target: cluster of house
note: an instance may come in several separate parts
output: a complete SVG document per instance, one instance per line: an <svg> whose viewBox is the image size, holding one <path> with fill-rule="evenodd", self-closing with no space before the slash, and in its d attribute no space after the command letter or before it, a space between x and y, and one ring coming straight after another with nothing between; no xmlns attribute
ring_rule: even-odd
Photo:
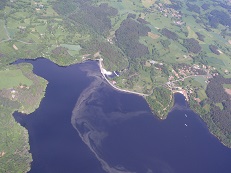
<svg viewBox="0 0 231 173"><path fill-rule="evenodd" d="M159 12L163 14L163 16L168 17L170 17L172 20L174 24L179 25L183 25L185 22L182 21L182 16L179 11L176 10L172 8L164 7L166 6L161 3L157 3L156 5L158 6L156 7Z"/></svg>
<svg viewBox="0 0 231 173"><path fill-rule="evenodd" d="M34 3L36 7L36 11L38 11L44 8L44 5L42 3L34 2Z"/></svg>

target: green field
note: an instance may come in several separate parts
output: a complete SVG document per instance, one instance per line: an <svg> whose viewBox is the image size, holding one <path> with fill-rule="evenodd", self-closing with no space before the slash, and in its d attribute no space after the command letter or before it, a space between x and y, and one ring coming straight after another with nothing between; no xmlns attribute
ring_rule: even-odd
<svg viewBox="0 0 231 173"><path fill-rule="evenodd" d="M8 70L0 71L0 90L10 88L19 87L21 85L31 86L33 82L27 78L23 75L21 70L17 69L13 70L7 69Z"/></svg>
<svg viewBox="0 0 231 173"><path fill-rule="evenodd" d="M5 70L0 70L0 119L1 117L0 126L0 140L1 138L0 147L0 172L27 172L30 168L30 163L32 160L31 154L29 152L30 147L28 141L28 134L27 130L17 123L12 115L14 111L17 111L28 114L32 112L39 107L40 101L44 97L47 81L37 76L32 73L32 65L24 64L16 65L5 66Z"/></svg>
<svg viewBox="0 0 231 173"><path fill-rule="evenodd" d="M4 25L4 20L0 19L0 34L1 32L0 38L0 42L1 42L8 39L7 35L4 28L5 23Z"/></svg>
<svg viewBox="0 0 231 173"><path fill-rule="evenodd" d="M229 89L231 89L231 84L224 84L223 87Z"/></svg>

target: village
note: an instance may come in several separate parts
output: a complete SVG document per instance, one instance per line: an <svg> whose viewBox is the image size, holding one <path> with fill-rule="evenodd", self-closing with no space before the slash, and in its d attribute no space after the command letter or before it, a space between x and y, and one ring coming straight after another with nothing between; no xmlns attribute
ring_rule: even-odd
<svg viewBox="0 0 231 173"><path fill-rule="evenodd" d="M209 79L215 76L220 75L216 72L216 68L209 66L203 65L199 65L195 64L191 66L192 65L184 64L178 64L178 66L172 68L171 74L168 78L168 82L162 84L165 88L169 89L173 94L176 93L180 93L184 95L187 101L189 101L190 97L199 87L200 86L197 86L193 85L193 79L192 83L182 84L186 79L191 79L201 78L203 79L204 86L205 86L209 83ZM100 58L98 60L102 75L112 87L119 91L131 93L143 96L150 96L150 94L146 94L130 90L126 90L121 88L116 87L117 84L115 80L109 78L108 76L109 76L115 73L116 72L111 72L106 70L103 66L103 60L104 59ZM156 65L155 69L162 71L162 68L161 68L164 64L161 62L156 61L152 60L148 60L145 65L149 64L149 68L152 65ZM194 100L200 101L200 99L198 98L194 98ZM117 78L118 77L120 76L116 74ZM201 86L202 88L203 84L200 84ZM205 87L204 90L206 89Z"/></svg>
<svg viewBox="0 0 231 173"><path fill-rule="evenodd" d="M191 94L193 94L196 89L198 89L198 86L189 85L185 85L181 86L180 87L179 82L184 82L185 80L185 79L203 77L204 83L207 84L209 83L209 79L213 77L214 76L218 75L218 73L210 74L215 68L210 66L203 65L199 65L195 64L192 66L185 64L180 64L177 68L173 69L172 70L172 74L173 75L169 76L169 80L166 84L167 87L174 93L180 93L184 95L187 101L188 101ZM201 86L203 86L202 83ZM199 100L196 98L195 98L195 99Z"/></svg>
<svg viewBox="0 0 231 173"><path fill-rule="evenodd" d="M172 8L169 8L165 5L161 3L156 3L158 4L155 4L154 8L158 10L158 12L160 12L163 16L167 18L171 18L171 19L173 23L173 24L178 25L182 25L186 22L183 22L181 13L178 11Z"/></svg>

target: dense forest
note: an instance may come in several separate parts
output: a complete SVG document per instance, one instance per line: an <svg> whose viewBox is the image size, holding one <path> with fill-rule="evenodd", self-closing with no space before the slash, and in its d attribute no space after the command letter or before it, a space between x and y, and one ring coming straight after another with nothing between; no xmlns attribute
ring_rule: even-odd
<svg viewBox="0 0 231 173"><path fill-rule="evenodd" d="M210 8L210 4L206 3L205 3L200 7L204 10L208 10Z"/></svg>
<svg viewBox="0 0 231 173"><path fill-rule="evenodd" d="M104 58L104 61L106 61L107 67L107 69L111 71L124 69L125 68L128 66L127 56L116 46L113 44L108 43L110 42L104 42L94 39L91 40L87 42L85 42L81 45L83 48L82 54L86 54L90 53L93 54L98 51L99 51L100 55Z"/></svg>
<svg viewBox="0 0 231 173"><path fill-rule="evenodd" d="M168 38L176 41L177 39L178 41L178 35L174 32L171 31L166 28L163 28L161 31L162 35L163 35Z"/></svg>
<svg viewBox="0 0 231 173"><path fill-rule="evenodd" d="M106 4L101 4L101 5L97 7L89 5L85 5L79 10L75 13L71 14L70 17L72 20L76 21L77 24L81 23L81 24L91 28L94 31L100 34L106 34L111 28L111 21L109 17L111 16L115 16L118 12L117 10L111 7L110 7Z"/></svg>
<svg viewBox="0 0 231 173"><path fill-rule="evenodd" d="M201 47L198 41L193 38L189 38L191 39L184 39L183 44L183 45L188 51L189 52L197 54L198 53L201 51Z"/></svg>
<svg viewBox="0 0 231 173"><path fill-rule="evenodd" d="M70 19L75 22L75 24L83 30L92 30L89 32L96 32L101 35L102 34L103 35L107 33L111 28L111 22L110 17L113 16L117 15L118 11L118 10L112 7L109 7L107 3L103 3L98 6L94 6L87 2L90 2L90 0L85 1L79 0L68 0L68 2L67 2L63 0L60 0L53 3L53 7L56 12L61 15L67 16Z"/></svg>
<svg viewBox="0 0 231 173"><path fill-rule="evenodd" d="M231 24L231 17L226 12L217 10L212 10L210 13L209 17L208 18L209 22L212 27L216 28L218 25L219 24L226 26L229 26L230 28Z"/></svg>
<svg viewBox="0 0 231 173"><path fill-rule="evenodd" d="M115 31L116 41L119 47L126 53L127 57L128 56L131 58L137 58L145 55L149 53L147 47L139 42L139 37L142 36L147 36L148 34L151 30L150 28L146 26L141 24L130 18L128 18L122 22L119 29Z"/></svg>
<svg viewBox="0 0 231 173"><path fill-rule="evenodd" d="M189 11L195 12L199 14L200 14L200 7L194 4L189 3L185 4L187 5Z"/></svg>
<svg viewBox="0 0 231 173"><path fill-rule="evenodd" d="M214 122L222 132L225 135L230 139L231 139L231 95L228 94L225 90L223 86L225 84L231 84L231 78L225 78L219 75L211 79L207 87L206 92L208 98L207 102L210 103L211 109L211 110L210 114ZM218 102L222 104L222 107L217 106Z"/></svg>
<svg viewBox="0 0 231 173"><path fill-rule="evenodd" d="M8 0L1 0L0 3L0 10L4 9L6 5L7 1Z"/></svg>
<svg viewBox="0 0 231 173"><path fill-rule="evenodd" d="M92 58L95 53L99 52L102 57L105 63L108 70L120 70L128 66L127 57L122 50L114 44L109 43L104 37L107 37L111 28L111 22L110 18L118 14L118 10L112 7L105 3L100 4L99 6L95 6L90 3L90 0L88 1L76 0L66 4L63 0L61 0L53 4L53 8L55 9L57 13L64 15L68 18L64 23L67 29L71 32L76 32L88 35L91 37L78 43L81 47L80 54L92 54L87 58ZM54 54L58 53L57 48L51 52ZM72 4L71 10L66 10L69 8L67 4ZM140 46L135 44L139 41L133 43L138 47ZM64 53L65 51L63 48L61 53ZM73 39L70 36L69 40Z"/></svg>

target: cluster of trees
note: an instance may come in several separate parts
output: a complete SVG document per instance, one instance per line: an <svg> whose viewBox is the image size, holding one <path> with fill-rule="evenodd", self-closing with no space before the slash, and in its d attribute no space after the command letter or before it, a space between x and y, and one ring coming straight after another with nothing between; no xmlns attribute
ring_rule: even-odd
<svg viewBox="0 0 231 173"><path fill-rule="evenodd" d="M31 2L29 1L19 1L15 2L15 0L13 3L7 4L10 5L13 10L14 12L14 10L17 11L20 9L23 9L28 11L33 12L33 9L31 7Z"/></svg>
<svg viewBox="0 0 231 173"><path fill-rule="evenodd" d="M225 78L222 76L218 75L210 80L210 82L207 87L206 92L208 98L207 102L210 103L211 110L210 113L211 117L213 121L216 125L222 132L224 135L230 139L231 139L231 96L227 93L225 91L223 87L223 84L231 84L231 78ZM223 108L221 109L218 105L217 107L217 103L221 103Z"/></svg>
<svg viewBox="0 0 231 173"><path fill-rule="evenodd" d="M108 66L105 67L110 71L119 70L121 70L127 67L128 65L128 63L126 55L115 45L108 42L104 42L96 39L92 39L92 40L85 42L82 43L81 46L83 49L81 50L81 54L93 54L99 51L103 58L105 63L103 64Z"/></svg>
<svg viewBox="0 0 231 173"><path fill-rule="evenodd" d="M215 54L220 55L220 52L218 51L218 47L214 45L209 45L209 48L211 51L212 52Z"/></svg>
<svg viewBox="0 0 231 173"><path fill-rule="evenodd" d="M198 32L195 32L199 40L204 42L204 40L205 36L202 34Z"/></svg>
<svg viewBox="0 0 231 173"><path fill-rule="evenodd" d="M136 18L136 14L130 13L127 15L127 18L130 18L135 19Z"/></svg>
<svg viewBox="0 0 231 173"><path fill-rule="evenodd" d="M181 10L182 6L182 2L180 1L170 0L171 2L171 4L166 4L166 7L169 8L175 9L177 11Z"/></svg>
<svg viewBox="0 0 231 173"><path fill-rule="evenodd" d="M0 96L0 112L1 112L0 116L1 120L0 125L0 140L1 138L0 146L1 150L0 153L0 157L3 153L3 155L0 159L0 172L4 173L7 172L28 172L30 167L30 164L32 160L31 155L28 151L29 151L29 148L28 137L26 129L22 127L19 123L17 123L12 115L14 111L18 108L17 103L15 103Z"/></svg>
<svg viewBox="0 0 231 173"><path fill-rule="evenodd" d="M190 39L184 39L183 44L183 45L188 51L189 52L195 53L196 54L200 52L201 51L201 47L198 41L193 38L188 38Z"/></svg>
<svg viewBox="0 0 231 173"><path fill-rule="evenodd" d="M175 10L181 10L181 5L177 4L171 4L166 6L169 8L171 8Z"/></svg>
<svg viewBox="0 0 231 173"><path fill-rule="evenodd" d="M228 14L223 11L216 10L212 10L210 13L210 15L208 17L209 22L211 26L215 28L220 24L226 26L231 26L231 17L228 15L230 14Z"/></svg>
<svg viewBox="0 0 231 173"><path fill-rule="evenodd" d="M72 13L76 10L80 8L85 5L90 4L89 2L93 1L91 0L56 0L58 1L53 1L52 4L53 9L60 15L67 15Z"/></svg>
<svg viewBox="0 0 231 173"><path fill-rule="evenodd" d="M16 101L13 101L7 98L3 97L2 98L3 92L4 91L0 90L0 105L3 107L7 107L9 109L19 109L20 108L20 104Z"/></svg>
<svg viewBox="0 0 231 173"><path fill-rule="evenodd" d="M87 26L86 28L92 29L92 33L93 31L103 35L108 32L111 28L111 21L109 17L112 16L116 15L118 12L115 8L111 7L110 7L106 4L102 4L99 6L85 5L80 8L77 12L70 15L69 18L76 22L77 25L81 24L82 25Z"/></svg>
<svg viewBox="0 0 231 173"><path fill-rule="evenodd" d="M0 54L0 58L6 57L5 56L5 55L1 53Z"/></svg>
<svg viewBox="0 0 231 173"><path fill-rule="evenodd" d="M161 31L161 34L165 36L170 39L174 40L174 41L178 40L178 35L176 33L169 30L167 28L163 28Z"/></svg>
<svg viewBox="0 0 231 173"><path fill-rule="evenodd" d="M231 30L230 32L228 28L224 28L226 29L222 29L220 35L224 38L226 38L226 36L229 37L231 37Z"/></svg>
<svg viewBox="0 0 231 173"><path fill-rule="evenodd" d="M171 42L171 41L167 39L165 40L160 40L160 42L164 48L168 48L170 46Z"/></svg>
<svg viewBox="0 0 231 173"><path fill-rule="evenodd" d="M0 3L0 10L4 9L7 3L7 0L1 0Z"/></svg>
<svg viewBox="0 0 231 173"><path fill-rule="evenodd" d="M218 2L220 6L225 9L228 10L229 14L231 11L231 5L227 4L229 3L224 3L220 1L217 1L217 4Z"/></svg>
<svg viewBox="0 0 231 173"><path fill-rule="evenodd" d="M76 10L76 9L78 5L78 4L74 2L71 0L57 0L59 1L54 1L52 5L53 5L53 9L60 15L67 15L71 13Z"/></svg>
<svg viewBox="0 0 231 173"><path fill-rule="evenodd" d="M187 3L186 5L187 5L189 11L192 11L197 13L200 14L200 7L194 4Z"/></svg>
<svg viewBox="0 0 231 173"><path fill-rule="evenodd" d="M84 0L67 0L69 2L66 2L66 0L57 0L59 1L53 2L53 7L56 12L61 15L66 16L74 22L77 27L81 27L81 30L86 30L90 32L88 33L96 32L101 35L105 35L111 28L111 24L110 17L113 16L117 15L118 11L118 10L112 7L108 6L108 4L106 3L101 4L98 6L92 5L90 0L82 1Z"/></svg>
<svg viewBox="0 0 231 173"><path fill-rule="evenodd" d="M204 10L208 10L210 8L210 4L206 3L205 3L200 7Z"/></svg>
<svg viewBox="0 0 231 173"><path fill-rule="evenodd" d="M150 106L152 111L160 116L167 116L167 114L170 110L173 104L172 94L171 94L170 90L167 89L163 87L158 87L154 89L152 95L148 97L147 98L147 102L148 102ZM163 114L160 114L161 113Z"/></svg>
<svg viewBox="0 0 231 173"><path fill-rule="evenodd" d="M101 4L97 6L90 1L92 0L68 0L70 3L65 0L59 0L53 4L54 9L62 16L65 16L66 18L64 22L65 30L69 31L69 35L64 39L68 42L71 42L73 34L77 32L82 35L86 35L90 36L88 39L84 40L80 43L81 47L80 54L94 54L99 51L101 56L104 58L104 63L107 67L106 68L110 70L114 70L124 68L128 65L127 57L120 48L118 48L115 44L111 44L104 39L108 35L111 28L111 22L110 17L114 16L118 14L118 10L110 6L106 3ZM68 53L68 51L60 47L52 51L53 55L57 55L62 56ZM131 17L136 17L136 15L131 15ZM69 5L73 6L69 9ZM124 39L127 39L127 34Z"/></svg>
<svg viewBox="0 0 231 173"><path fill-rule="evenodd" d="M137 18L137 21L140 22L140 23L146 25L144 24L148 24L150 23L145 20L141 18Z"/></svg>
<svg viewBox="0 0 231 173"><path fill-rule="evenodd" d="M231 110L226 108L225 109L221 111L219 107L215 105L212 105L211 108L211 116L213 121L219 128L223 133L226 136L230 139L231 139L231 119L230 112ZM231 101L227 101L226 104L227 106L231 107Z"/></svg>
<svg viewBox="0 0 231 173"><path fill-rule="evenodd" d="M52 50L52 53L55 55L63 55L64 56L68 55L67 49L68 50L67 48L63 47L59 46L61 47L56 47L56 48Z"/></svg>
<svg viewBox="0 0 231 173"><path fill-rule="evenodd" d="M29 152L30 147L28 141L28 134L27 130L18 123L16 121L20 121L21 117L16 117L15 120L12 115L14 112L19 110L29 114L34 111L38 107L41 100L44 96L44 91L47 85L47 81L37 76L32 73L32 65L24 65L20 64L16 67L15 65L11 66L7 66L7 68L11 69L20 69L25 77L33 81L33 83L28 89L22 88L17 87L17 95L15 100L11 100L11 95L9 89L1 89L0 92L0 140L1 138L0 147L1 151L0 152L0 173L7 172L28 172L30 169L30 164L32 160L31 154ZM20 85L23 85L23 81ZM16 80L20 80L19 78Z"/></svg>
<svg viewBox="0 0 231 173"><path fill-rule="evenodd" d="M206 92L206 93L210 100L214 103L220 103L224 101L225 100L229 100L230 98L230 97L225 91L222 85L225 84L231 84L231 79L229 78L224 78L223 76L219 75L211 79L207 87Z"/></svg>
<svg viewBox="0 0 231 173"><path fill-rule="evenodd" d="M148 48L144 45L139 42L139 37L142 36L147 36L148 32L152 31L151 30L150 28L142 24L137 22L134 20L130 18L126 18L121 24L119 29L117 30L116 30L115 34L118 47L122 49L128 57L133 58L137 58L149 53Z"/></svg>
<svg viewBox="0 0 231 173"><path fill-rule="evenodd" d="M76 57L72 57L68 52L68 49L64 47L58 46L60 47L57 47L51 51L52 55L51 53L52 60L53 59L57 62L64 63L68 63L72 62L75 58Z"/></svg>
<svg viewBox="0 0 231 173"><path fill-rule="evenodd" d="M231 78L224 78L223 76L219 75L212 78L211 77L210 81L207 86L206 91L207 98L203 100L200 102L200 106L198 106L198 104L194 99L190 99L190 106L199 113L204 120L207 124L211 132L217 136L220 140L228 146L231 147L231 96L227 93L226 93L223 85L226 84L231 84ZM205 110L204 106L208 107L209 109L210 110Z"/></svg>
<svg viewBox="0 0 231 173"><path fill-rule="evenodd" d="M213 16L208 16L209 25L213 28L217 28L219 24L219 22L217 18Z"/></svg>

